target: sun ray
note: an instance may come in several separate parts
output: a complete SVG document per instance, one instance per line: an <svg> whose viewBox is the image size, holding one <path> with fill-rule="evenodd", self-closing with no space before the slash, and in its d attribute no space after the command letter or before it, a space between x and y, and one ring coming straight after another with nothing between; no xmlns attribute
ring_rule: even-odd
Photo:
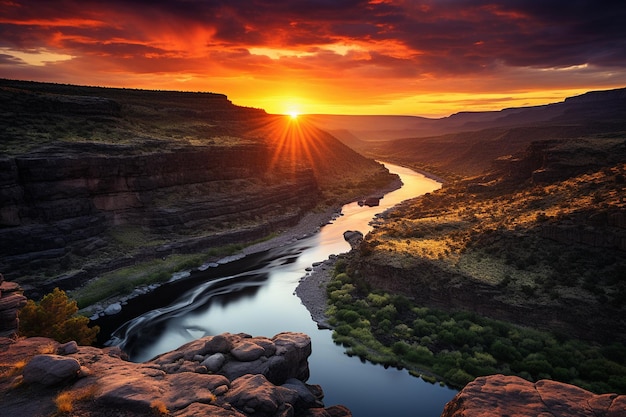
<svg viewBox="0 0 626 417"><path fill-rule="evenodd" d="M311 169L318 181L325 181L320 176L321 171L327 169L328 155L331 151L327 142L331 139L327 133L321 131L308 121L305 116L299 115L295 118L290 115L280 116L276 115L271 122L259 128L255 135L266 138L272 154L268 168L272 170L278 170L289 176L296 176L307 170Z"/></svg>

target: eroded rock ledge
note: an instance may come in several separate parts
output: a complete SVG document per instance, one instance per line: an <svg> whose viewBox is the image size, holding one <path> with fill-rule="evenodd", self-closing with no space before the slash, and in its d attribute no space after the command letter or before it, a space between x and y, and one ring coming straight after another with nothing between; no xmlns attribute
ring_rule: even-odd
<svg viewBox="0 0 626 417"><path fill-rule="evenodd" d="M350 410L342 406L324 407L322 387L305 383L309 375L308 358L311 353L311 340L306 334L285 332L271 338L229 333L198 339L144 363L128 362L120 348L99 348L78 346L73 341L63 345L46 338L21 339L9 345L0 354L0 363L3 367L0 381L2 416L45 415L55 411L54 401L61 391L73 393L77 399L74 408L83 416L108 416L118 411L125 416L157 414L181 417L202 415L221 416L282 416L331 417L351 416Z"/></svg>
<svg viewBox="0 0 626 417"><path fill-rule="evenodd" d="M491 416L528 417L536 416L549 417L618 417L626 415L626 395L608 394L598 395L572 385L549 380L541 380L534 383L515 376L493 375L485 377L480 377L471 382L450 401L446 406L441 417L468 417Z"/></svg>

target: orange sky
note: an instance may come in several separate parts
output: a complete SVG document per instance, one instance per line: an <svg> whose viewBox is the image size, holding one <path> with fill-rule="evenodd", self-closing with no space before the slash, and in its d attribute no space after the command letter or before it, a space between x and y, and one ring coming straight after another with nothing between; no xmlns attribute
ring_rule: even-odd
<svg viewBox="0 0 626 417"><path fill-rule="evenodd" d="M299 0L282 2L271 0L109 0L105 2L92 0L0 0L0 77L16 79L103 86L217 92L226 94L235 104L262 108L271 113L402 114L438 117L460 111L487 110L554 102L586 91L626 87L626 4L621 0L562 0L538 1L437 0L425 1L397 0Z"/></svg>

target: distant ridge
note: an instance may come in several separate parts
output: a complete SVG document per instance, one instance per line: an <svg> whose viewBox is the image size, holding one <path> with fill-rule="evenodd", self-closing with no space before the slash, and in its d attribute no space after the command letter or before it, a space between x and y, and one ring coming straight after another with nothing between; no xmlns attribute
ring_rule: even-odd
<svg viewBox="0 0 626 417"><path fill-rule="evenodd" d="M351 147L355 142L348 139L349 134L363 141L381 141L415 137L434 136L464 131L474 131L491 128L514 127L534 125L559 118L563 122L567 121L569 116L570 121L578 121L581 111L580 106L595 105L600 102L615 102L617 111L625 106L626 88L608 90L592 91L576 96L568 97L564 101L543 105L514 108L507 108L497 111L467 111L459 112L443 118L429 118L416 116L354 115L326 115L316 114L307 116L319 127L332 133ZM609 109L590 108L584 110L590 114L597 114L599 110L604 111Z"/></svg>

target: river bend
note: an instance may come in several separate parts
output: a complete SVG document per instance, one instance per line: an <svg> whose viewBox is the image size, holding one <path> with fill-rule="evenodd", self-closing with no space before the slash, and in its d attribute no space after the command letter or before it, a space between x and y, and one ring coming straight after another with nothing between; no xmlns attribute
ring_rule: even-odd
<svg viewBox="0 0 626 417"><path fill-rule="evenodd" d="M390 172L399 174L403 183L401 188L385 195L377 207L360 206L355 202L342 207L342 215L323 227L319 232L284 246L241 258L217 267L210 267L203 271L194 271L190 276L159 287L149 295L130 300L123 310L122 320L128 320L114 332L112 342L121 345L134 362L144 361L200 337L227 332L269 337L284 331L303 332L311 336L313 352L309 360L311 374L308 383L321 385L324 391L326 405L342 404L348 407L355 417L380 416L384 415L438 417L444 406L455 394L454 390L425 382L409 375L407 371L375 365L344 354L344 348L333 343L330 330L318 329L307 310L295 294L295 288L313 263L325 260L331 255L349 251L351 246L342 238L345 230L357 230L365 234L371 230L370 221L378 214L400 202L438 189L442 184L406 168L385 163Z"/></svg>

